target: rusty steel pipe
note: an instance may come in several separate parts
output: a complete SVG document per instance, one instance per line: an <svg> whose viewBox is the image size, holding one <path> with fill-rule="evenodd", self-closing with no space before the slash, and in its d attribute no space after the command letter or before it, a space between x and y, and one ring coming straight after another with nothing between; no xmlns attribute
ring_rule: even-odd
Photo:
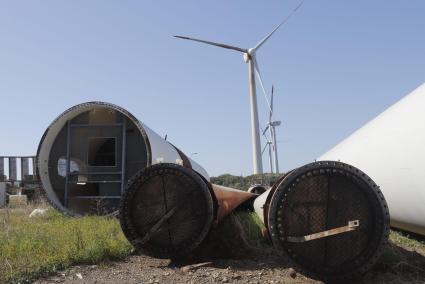
<svg viewBox="0 0 425 284"><path fill-rule="evenodd" d="M267 233L278 252L287 255L292 260L296 267L319 279L327 281L342 281L360 276L370 269L375 263L381 254L387 242L389 233L389 216L387 204L378 186L365 174L359 170L347 164L329 161L315 162L293 170L284 175L267 191L258 197L254 202L254 207L256 212L265 225Z"/></svg>
<svg viewBox="0 0 425 284"><path fill-rule="evenodd" d="M222 219L233 211L239 206L244 203L255 198L259 195L257 194L243 191L227 187L221 186L222 185L211 184L216 199L218 203L218 209L216 221L217 222L221 221Z"/></svg>

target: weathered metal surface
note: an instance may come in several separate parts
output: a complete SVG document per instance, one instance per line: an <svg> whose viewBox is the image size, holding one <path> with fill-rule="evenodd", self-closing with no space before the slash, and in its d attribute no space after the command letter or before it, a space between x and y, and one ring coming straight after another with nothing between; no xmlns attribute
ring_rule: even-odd
<svg viewBox="0 0 425 284"><path fill-rule="evenodd" d="M22 158L21 159L21 180L26 180L29 175L29 158L24 157Z"/></svg>
<svg viewBox="0 0 425 284"><path fill-rule="evenodd" d="M33 178L34 180L38 180L37 164L37 160L36 157L33 157L32 160L33 174Z"/></svg>
<svg viewBox="0 0 425 284"><path fill-rule="evenodd" d="M164 258L173 258L187 255L201 243L210 229L212 224L220 221L238 206L255 198L256 194L217 185L211 184L192 169L176 164L162 163L145 168L129 181L126 191L121 200L120 213L120 222L126 236L139 251L154 256Z"/></svg>
<svg viewBox="0 0 425 284"><path fill-rule="evenodd" d="M260 185L253 185L255 186L251 186L248 190L248 192L260 195L261 194L262 194L267 190L264 186Z"/></svg>
<svg viewBox="0 0 425 284"><path fill-rule="evenodd" d="M257 214L261 220L262 220L266 227L267 229L268 225L268 217L271 200L275 191L277 187L291 172L292 171L288 171L288 172L284 174L280 177L278 179L272 186L272 187L263 193L257 198L255 199L254 204L254 209Z"/></svg>
<svg viewBox="0 0 425 284"><path fill-rule="evenodd" d="M17 181L17 158L15 157L10 157L9 160L9 174L8 176L10 181Z"/></svg>
<svg viewBox="0 0 425 284"><path fill-rule="evenodd" d="M51 203L58 209L71 215L100 214L107 214L117 210L119 198L123 191L128 180L136 173L147 166L159 163L168 163L183 164L187 167L193 169L205 179L210 180L207 172L200 166L175 147L137 119L127 111L115 105L102 102L89 102L72 107L60 115L47 129L40 142L37 154L40 179ZM102 163L93 163L96 157L102 158ZM110 145L108 150L99 150L105 148L107 141ZM98 210L100 201L102 201L102 211ZM99 141L106 141L102 145Z"/></svg>
<svg viewBox="0 0 425 284"><path fill-rule="evenodd" d="M151 239L152 235L156 233L161 227L165 221L166 221L173 216L177 209L177 207L173 207L173 208L164 214L158 222L154 224L151 228L140 241L138 244L141 245L143 245Z"/></svg>
<svg viewBox="0 0 425 284"><path fill-rule="evenodd" d="M30 170L29 163L35 163L35 156L0 156L0 181L13 182L26 182L30 174ZM37 167L33 167L32 181L37 181L36 168ZM5 172L5 164L6 158L9 166L8 173ZM20 174L20 178L18 178L18 171ZM17 162L19 159L20 163Z"/></svg>
<svg viewBox="0 0 425 284"><path fill-rule="evenodd" d="M342 281L362 274L371 268L379 257L388 239L389 229L389 217L388 208L384 198L376 184L366 175L359 170L349 165L338 162L315 162L294 170L280 179L272 188L257 199L263 204L254 204L257 212L263 217L274 246L283 254L287 254L299 267L320 279L328 281ZM349 220L354 221L347 226Z"/></svg>
<svg viewBox="0 0 425 284"><path fill-rule="evenodd" d="M241 204L258 196L257 194L243 191L239 190L214 184L212 184L212 188L216 198L218 202L218 207L217 222L221 221L225 217Z"/></svg>
<svg viewBox="0 0 425 284"><path fill-rule="evenodd" d="M129 181L126 190L121 199L119 214L121 226L125 235L138 251L158 258L174 258L184 256L189 253L201 243L209 231L217 208L210 190L204 179L192 170L176 164L162 163L144 168Z"/></svg>
<svg viewBox="0 0 425 284"><path fill-rule="evenodd" d="M359 226L359 220L352 220L354 221L349 221L347 225L345 226L340 227L320 232L307 235L303 236L287 236L286 241L299 243L311 241L335 235L350 232L356 230Z"/></svg>

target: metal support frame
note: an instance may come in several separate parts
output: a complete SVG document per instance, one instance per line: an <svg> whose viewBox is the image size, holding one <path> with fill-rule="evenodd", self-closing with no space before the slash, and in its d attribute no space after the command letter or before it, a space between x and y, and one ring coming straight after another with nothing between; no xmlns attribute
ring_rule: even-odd
<svg viewBox="0 0 425 284"><path fill-rule="evenodd" d="M124 192L125 178L125 167L126 149L126 118L123 117L122 130L122 148L121 173L121 194L125 193Z"/></svg>
<svg viewBox="0 0 425 284"><path fill-rule="evenodd" d="M356 230L359 226L359 220L351 220L353 221L349 221L347 225L345 226L332 229L312 234L304 236L289 236L285 239L289 242L297 243L301 243L310 241L327 237L339 234L345 233Z"/></svg>
<svg viewBox="0 0 425 284"><path fill-rule="evenodd" d="M25 157L22 157L20 158L21 162L21 180L25 180L25 176L29 175L29 159Z"/></svg>
<svg viewBox="0 0 425 284"><path fill-rule="evenodd" d="M70 121L67 121L67 137L66 148L67 146L66 155L66 171L65 180L64 199L64 206L67 207L68 203L68 192L69 182L70 162L70 137L71 133L70 128L71 130L71 125Z"/></svg>
<svg viewBox="0 0 425 284"><path fill-rule="evenodd" d="M112 124L71 124L71 126L72 128L77 127L75 128L84 127L91 127L89 128L98 127L118 127L123 126L123 123L114 123Z"/></svg>
<svg viewBox="0 0 425 284"><path fill-rule="evenodd" d="M120 193L123 194L125 187L125 172L126 138L126 121L124 117L122 123L102 124L74 124L69 121L67 123L66 155L66 174L65 179L64 202L64 206L67 207L69 199L69 184L77 184L81 182L77 181L70 181L70 176L87 175L121 175L120 180L87 180L82 183L90 183L105 184L107 183L114 184L120 183ZM101 127L122 127L122 132L121 167L120 171L113 171L105 172L97 171L75 172L70 173L71 152L70 154L71 132L71 128L79 128L81 127L88 127L92 128ZM74 198L81 199L116 199L120 198L120 195L112 195L110 196L74 196Z"/></svg>
<svg viewBox="0 0 425 284"><path fill-rule="evenodd" d="M14 184L17 183L34 183L38 182L36 158L35 156L0 156L0 181ZM25 177L30 174L30 168L29 166L31 162L33 169L32 173L33 177L32 180L26 180ZM5 167L8 163L8 173L6 173L6 169ZM18 178L17 173L20 172L21 176L22 177ZM18 164L18 160L21 161L20 168ZM2 181L2 177L6 177ZM13 171L13 174L10 172Z"/></svg>

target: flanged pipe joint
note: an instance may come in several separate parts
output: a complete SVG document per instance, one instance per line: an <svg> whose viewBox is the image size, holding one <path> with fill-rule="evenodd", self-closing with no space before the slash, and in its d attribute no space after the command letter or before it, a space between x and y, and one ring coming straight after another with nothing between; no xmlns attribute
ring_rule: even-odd
<svg viewBox="0 0 425 284"><path fill-rule="evenodd" d="M274 246L280 253L289 256L295 266L313 276L328 281L341 281L361 275L371 268L378 259L387 241L389 232L389 214L386 202L379 188L367 175L356 168L344 163L331 161L321 161L312 163L293 170L284 175L267 191L258 197L254 203L255 210L264 223Z"/></svg>
<svg viewBox="0 0 425 284"><path fill-rule="evenodd" d="M175 164L163 163L147 167L139 172L128 182L127 189L121 199L119 219L124 233L127 238L139 252L158 258L177 258L185 256L191 252L202 242L209 232L213 224L218 222L240 205L256 198L256 194L211 184L193 170Z"/></svg>
<svg viewBox="0 0 425 284"><path fill-rule="evenodd" d="M380 256L388 238L389 228L389 212L384 198L378 187L366 174L351 166L340 162L325 161L312 163L291 171L281 177L270 189L259 196L255 194L218 186L211 184L194 171L175 164L160 164L145 168L132 178L121 201L120 212L121 225L126 236L140 252L160 258L173 258L187 255L201 243L209 231L213 223L219 221L236 207L255 198L254 208L266 226L268 234L278 253L289 256L295 267L316 278L328 281L341 281L354 278L361 275L370 269Z"/></svg>

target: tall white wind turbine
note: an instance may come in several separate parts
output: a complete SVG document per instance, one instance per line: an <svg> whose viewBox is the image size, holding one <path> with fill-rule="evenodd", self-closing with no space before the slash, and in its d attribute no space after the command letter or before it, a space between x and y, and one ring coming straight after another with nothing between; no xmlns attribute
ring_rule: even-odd
<svg viewBox="0 0 425 284"><path fill-rule="evenodd" d="M250 95L251 118L252 140L252 144L253 166L254 174L263 173L261 147L259 129L258 111L256 91L255 73L259 80L263 93L264 94L268 104L269 104L256 57L256 53L261 46L284 24L288 21L291 16L301 7L304 1L302 1L277 27L260 41L257 45L252 48L247 49L220 43L182 36L174 36L178 38L195 41L219 47L234 50L243 53L245 62L248 63L249 71Z"/></svg>

